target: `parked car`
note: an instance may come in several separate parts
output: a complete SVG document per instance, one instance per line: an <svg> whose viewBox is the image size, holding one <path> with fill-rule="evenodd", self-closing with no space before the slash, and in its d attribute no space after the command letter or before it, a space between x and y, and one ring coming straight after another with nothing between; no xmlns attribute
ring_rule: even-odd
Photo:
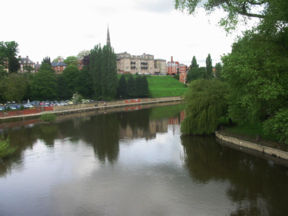
<svg viewBox="0 0 288 216"><path fill-rule="evenodd" d="M24 105L23 104L24 108L28 109L26 108L33 108L34 106L30 103L25 104Z"/></svg>

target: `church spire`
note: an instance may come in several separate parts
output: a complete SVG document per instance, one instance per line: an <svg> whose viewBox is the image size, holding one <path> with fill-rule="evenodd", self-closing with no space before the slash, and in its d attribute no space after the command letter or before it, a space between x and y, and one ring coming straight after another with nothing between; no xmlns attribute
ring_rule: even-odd
<svg viewBox="0 0 288 216"><path fill-rule="evenodd" d="M109 26L108 25L107 32L107 38L106 45L111 47L110 36L109 30Z"/></svg>

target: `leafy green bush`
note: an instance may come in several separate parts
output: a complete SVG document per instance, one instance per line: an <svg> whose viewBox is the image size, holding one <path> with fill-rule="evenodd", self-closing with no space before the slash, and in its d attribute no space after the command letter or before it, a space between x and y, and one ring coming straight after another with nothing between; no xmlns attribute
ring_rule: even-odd
<svg viewBox="0 0 288 216"><path fill-rule="evenodd" d="M226 84L218 80L196 80L192 81L187 92L185 96L186 104L186 114L187 116L181 125L181 133L186 134L201 135L214 133L217 128L219 124L219 119L227 114L227 102L226 98L228 91Z"/></svg>
<svg viewBox="0 0 288 216"><path fill-rule="evenodd" d="M283 143L288 144L288 109L283 109L278 112L271 118L265 121L263 125L264 133L267 135L274 136L279 142Z"/></svg>
<svg viewBox="0 0 288 216"><path fill-rule="evenodd" d="M4 140L0 138L0 158L4 158L9 156L14 153L16 149L10 146L10 144L9 139Z"/></svg>
<svg viewBox="0 0 288 216"><path fill-rule="evenodd" d="M43 122L44 121L50 122L55 120L56 119L56 115L52 113L48 113L46 114L42 114L40 118Z"/></svg>

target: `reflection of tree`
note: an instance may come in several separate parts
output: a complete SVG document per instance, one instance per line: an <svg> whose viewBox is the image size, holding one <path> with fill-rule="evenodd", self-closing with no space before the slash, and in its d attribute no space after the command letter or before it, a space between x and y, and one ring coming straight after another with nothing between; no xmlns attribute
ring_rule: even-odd
<svg viewBox="0 0 288 216"><path fill-rule="evenodd" d="M81 131L80 135L82 139L89 143L93 146L94 150L98 157L101 161L105 161L106 157L111 163L117 159L119 150L119 124L117 114L113 113L111 114L103 115L99 115L92 118L92 121L87 121L85 124L81 125L80 131Z"/></svg>
<svg viewBox="0 0 288 216"><path fill-rule="evenodd" d="M286 174L287 169L281 167L271 166L268 161L245 154L220 145L216 143L214 137L197 137L182 137L182 145L184 146L185 154L185 163L193 180L203 183L213 180L220 181L229 181L230 185L227 194L230 200L238 204L238 209L230 215L232 216L241 215L283 215L283 213L288 211L287 199L288 189L288 177Z"/></svg>

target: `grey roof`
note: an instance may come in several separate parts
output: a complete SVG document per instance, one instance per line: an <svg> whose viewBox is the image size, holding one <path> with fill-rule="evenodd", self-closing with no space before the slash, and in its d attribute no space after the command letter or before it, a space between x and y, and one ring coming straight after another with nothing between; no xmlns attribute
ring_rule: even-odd
<svg viewBox="0 0 288 216"><path fill-rule="evenodd" d="M67 65L63 62L52 62L51 66L52 64L52 67L62 66L66 66Z"/></svg>

